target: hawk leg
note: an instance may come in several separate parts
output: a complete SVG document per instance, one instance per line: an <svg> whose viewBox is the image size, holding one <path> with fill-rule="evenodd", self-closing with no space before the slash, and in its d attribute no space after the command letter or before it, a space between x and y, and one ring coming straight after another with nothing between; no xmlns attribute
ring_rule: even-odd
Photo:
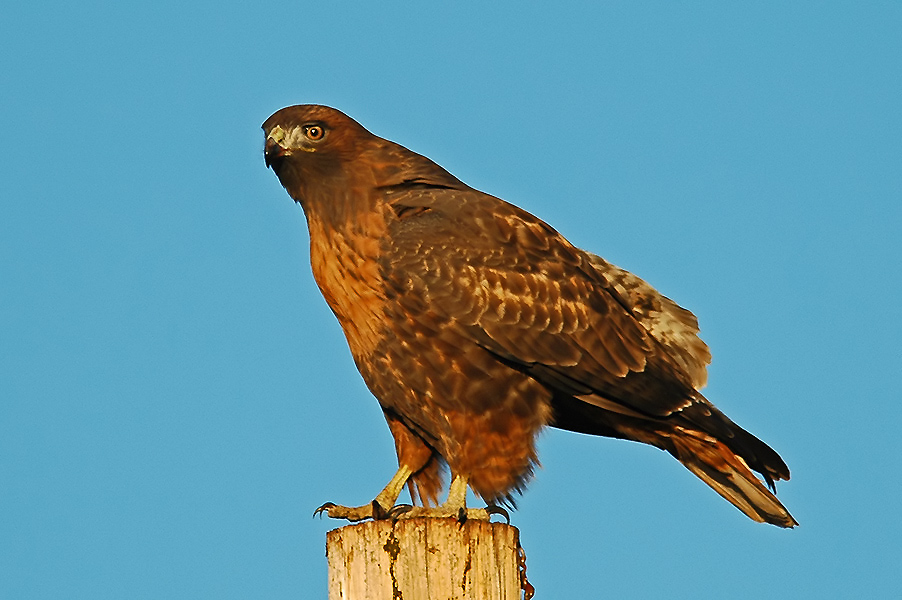
<svg viewBox="0 0 902 600"><path fill-rule="evenodd" d="M407 466L402 464L388 483L371 503L356 507L347 507L328 502L316 509L314 516L320 515L325 512L330 518L345 519L354 522L369 519L378 520L388 518L404 486L412 474L412 470Z"/></svg>
<svg viewBox="0 0 902 600"><path fill-rule="evenodd" d="M435 518L454 518L462 523L469 519L483 520L488 521L493 514L500 514L509 523L509 515L503 508L493 505L489 505L484 508L475 509L466 507L466 497L468 478L457 474L451 482L447 501L439 507L399 506L392 510L392 518L405 519L424 517Z"/></svg>

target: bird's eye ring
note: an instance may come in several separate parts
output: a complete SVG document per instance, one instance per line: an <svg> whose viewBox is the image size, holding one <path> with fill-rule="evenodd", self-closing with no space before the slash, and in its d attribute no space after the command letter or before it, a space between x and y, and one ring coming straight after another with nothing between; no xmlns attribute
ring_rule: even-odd
<svg viewBox="0 0 902 600"><path fill-rule="evenodd" d="M323 127L319 125L309 125L304 128L304 132L307 138L313 141L318 141L322 139L325 135L325 131Z"/></svg>

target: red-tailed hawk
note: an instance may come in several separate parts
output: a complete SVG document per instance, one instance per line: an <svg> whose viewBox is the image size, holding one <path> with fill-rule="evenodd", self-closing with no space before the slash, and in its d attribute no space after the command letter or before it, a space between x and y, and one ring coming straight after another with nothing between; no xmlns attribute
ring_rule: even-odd
<svg viewBox="0 0 902 600"><path fill-rule="evenodd" d="M789 479L789 469L775 451L726 417L698 391L705 383L710 351L699 338L696 318L634 275L574 246L540 219L504 201L467 186L428 158L374 135L343 113L325 106L303 105L281 109L264 122L265 160L293 199L302 205L310 231L312 274L342 327L358 369L381 406L395 441L400 469L371 504L358 507L324 505L330 516L355 520L399 515L392 509L405 483L417 505L399 516L436 515L485 518L492 511L465 509L466 486L492 506L523 490L537 462L535 439L544 426L649 443L668 452L751 519L790 528L798 523L751 470L759 471L772 490L774 480ZM445 464L452 478L447 502L436 508Z"/></svg>

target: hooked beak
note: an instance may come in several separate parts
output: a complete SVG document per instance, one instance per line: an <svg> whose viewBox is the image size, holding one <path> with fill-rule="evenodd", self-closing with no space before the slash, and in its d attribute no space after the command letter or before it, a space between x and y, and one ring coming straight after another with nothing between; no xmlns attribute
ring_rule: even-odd
<svg viewBox="0 0 902 600"><path fill-rule="evenodd" d="M265 143L264 158L266 166L273 169L277 175L283 159L291 153L288 150L279 144L276 140L271 137L268 137Z"/></svg>

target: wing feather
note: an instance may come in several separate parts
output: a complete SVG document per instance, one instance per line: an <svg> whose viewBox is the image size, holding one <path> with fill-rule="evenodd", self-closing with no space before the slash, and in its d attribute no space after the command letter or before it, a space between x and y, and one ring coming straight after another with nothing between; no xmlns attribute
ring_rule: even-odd
<svg viewBox="0 0 902 600"><path fill-rule="evenodd" d="M699 327L695 315L661 294L645 281L633 274L607 262L597 255L586 253L593 267L617 288L629 301L633 314L640 320L651 335L666 348L671 357L691 379L693 386L697 389L703 388L707 379L707 366L712 359L708 346L698 337Z"/></svg>
<svg viewBox="0 0 902 600"><path fill-rule="evenodd" d="M387 239L393 245L385 254L384 271L405 310L415 319L426 311L495 355L555 389L597 395L649 415L667 415L686 406L706 359L695 346L683 347L694 338L694 318L638 278L572 246L560 234L539 219L499 199L471 190L430 189L427 202L420 190L394 191L393 210L410 216L395 222ZM422 209L404 212L406 203Z"/></svg>

